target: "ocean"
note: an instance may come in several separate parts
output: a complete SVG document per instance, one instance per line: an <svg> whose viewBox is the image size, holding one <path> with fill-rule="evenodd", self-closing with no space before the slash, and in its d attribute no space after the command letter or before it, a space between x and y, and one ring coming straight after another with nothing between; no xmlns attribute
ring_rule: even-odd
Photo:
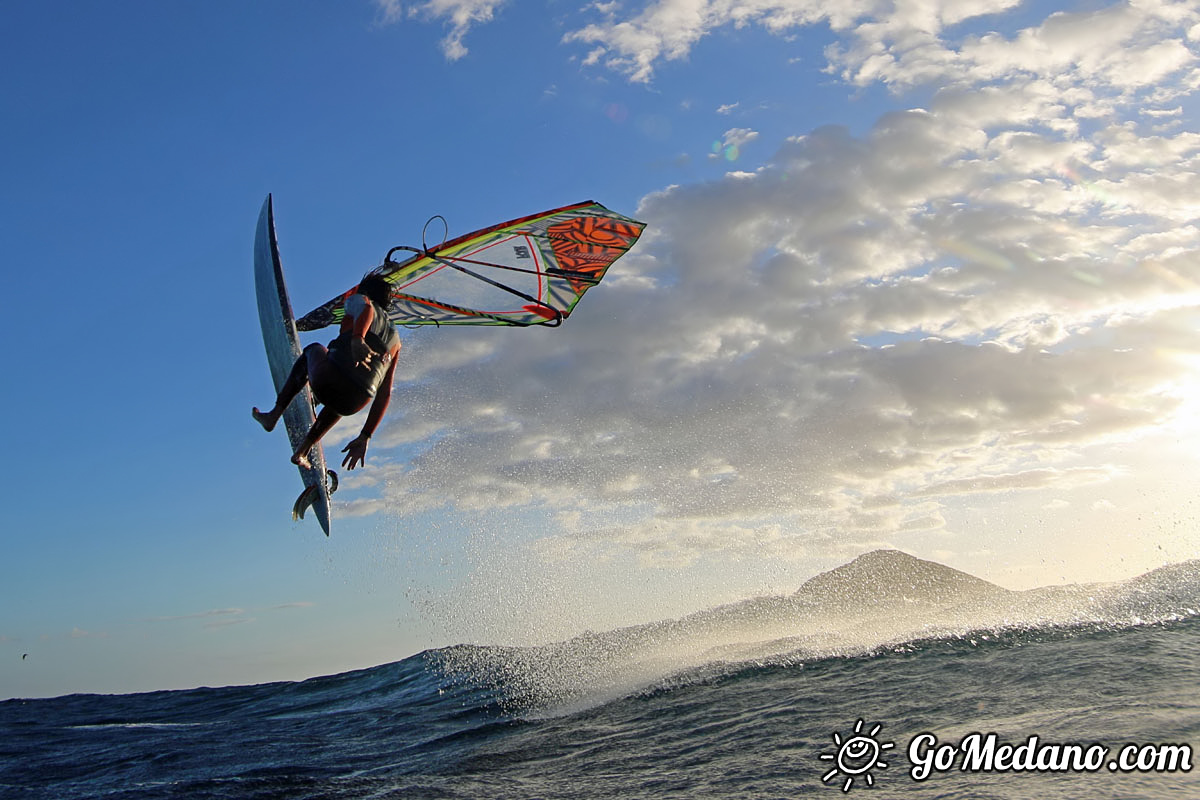
<svg viewBox="0 0 1200 800"><path fill-rule="evenodd" d="M815 578L791 596L752 600L666 621L534 647L460 646L425 652L396 663L306 681L122 695L81 695L0 702L0 797L24 800L191 798L726 798L864 797L985 798L1197 798L1200 787L1200 561L1170 566L1124 583L1009 592L954 570L885 550Z"/></svg>

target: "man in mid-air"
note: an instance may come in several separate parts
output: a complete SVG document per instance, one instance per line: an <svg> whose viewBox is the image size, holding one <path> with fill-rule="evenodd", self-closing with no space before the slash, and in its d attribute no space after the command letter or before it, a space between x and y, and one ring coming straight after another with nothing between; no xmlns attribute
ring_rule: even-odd
<svg viewBox="0 0 1200 800"><path fill-rule="evenodd" d="M265 413L253 407L252 415L268 432L272 431L286 408L307 383L322 408L310 430L292 455L292 462L303 468L309 468L308 452L341 418L358 412L374 398L361 434L345 447L343 466L351 470L365 461L368 440L377 428L389 404L397 357L401 346L399 336L385 313L390 297L390 284L378 275L368 274L344 304L345 313L337 337L326 346L316 343L306 346L279 392L274 407Z"/></svg>

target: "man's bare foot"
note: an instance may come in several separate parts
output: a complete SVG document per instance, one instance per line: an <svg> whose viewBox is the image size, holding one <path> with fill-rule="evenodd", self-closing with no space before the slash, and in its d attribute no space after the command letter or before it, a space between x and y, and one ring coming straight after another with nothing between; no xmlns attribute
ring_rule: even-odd
<svg viewBox="0 0 1200 800"><path fill-rule="evenodd" d="M260 412L255 406L252 410L252 415L255 420L258 421L267 432L271 432L277 423L280 415L270 412Z"/></svg>
<svg viewBox="0 0 1200 800"><path fill-rule="evenodd" d="M311 469L311 464L308 458L308 452L295 452L291 459L292 463L304 469Z"/></svg>

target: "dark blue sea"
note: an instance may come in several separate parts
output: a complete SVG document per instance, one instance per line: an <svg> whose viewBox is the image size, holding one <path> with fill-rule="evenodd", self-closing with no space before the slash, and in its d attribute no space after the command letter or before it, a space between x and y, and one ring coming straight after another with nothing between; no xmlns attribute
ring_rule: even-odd
<svg viewBox="0 0 1200 800"><path fill-rule="evenodd" d="M1200 566L1165 571L1116 588L1009 594L1011 604L961 585L951 603L907 591L865 608L850 599L822 597L830 582L793 597L749 602L671 621L528 648L460 646L425 653L371 669L299 682L111 696L83 695L0 702L0 797L27 800L190 798L671 798L919 797L948 798L1200 798ZM928 769L919 781L912 776L923 761Z"/></svg>

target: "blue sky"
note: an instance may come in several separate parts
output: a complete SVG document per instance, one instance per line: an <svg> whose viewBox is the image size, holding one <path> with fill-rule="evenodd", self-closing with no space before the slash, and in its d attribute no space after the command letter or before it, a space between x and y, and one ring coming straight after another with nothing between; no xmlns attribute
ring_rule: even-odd
<svg viewBox="0 0 1200 800"><path fill-rule="evenodd" d="M1200 369L1198 60L1200 6L1195 2L708 0L577 4L460 0L360 3L10 3L4 10L0 207L11 372L1 399L7 444L0 609L0 697L139 690L294 679L392 661L427 647L467 640L524 643L671 616L757 594L791 591L809 576L876 547L897 547L1012 587L1118 578L1200 554L1195 508ZM282 436L261 433L247 412L271 399L250 279L254 221L270 191L293 304L300 314L349 286L394 244L417 244L426 218L445 215L452 234L587 198L650 223L647 234L561 330L408 331L392 409L361 471L344 476L331 540L287 515L299 486ZM338 448L359 429L345 421L329 440Z"/></svg>

